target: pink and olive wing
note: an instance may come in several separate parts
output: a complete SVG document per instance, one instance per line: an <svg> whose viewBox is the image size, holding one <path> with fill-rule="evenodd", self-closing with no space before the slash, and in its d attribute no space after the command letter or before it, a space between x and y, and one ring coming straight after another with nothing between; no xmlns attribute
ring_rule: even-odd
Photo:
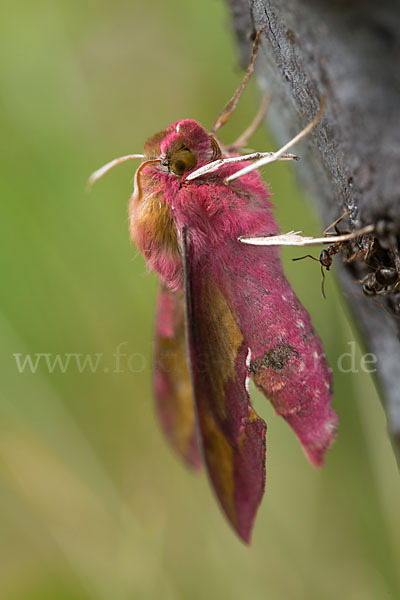
<svg viewBox="0 0 400 600"><path fill-rule="evenodd" d="M217 497L226 516L242 539L249 542L254 519L264 492L265 482L265 442L266 426L251 407L247 388L248 380L247 347L240 330L223 294L216 283L202 269L203 265L195 261L184 229L182 235L184 255L187 327L191 372L200 434L207 471Z"/></svg>
<svg viewBox="0 0 400 600"><path fill-rule="evenodd" d="M231 307L235 311L238 325L251 352L249 356L250 374L256 385L272 403L277 413L285 419L295 432L309 460L317 467L323 464L324 454L334 438L338 418L331 406L332 396L332 378L321 343L313 328L308 314L299 301L283 273L277 248L246 246L237 242L226 243L223 269L217 274Z"/></svg>
<svg viewBox="0 0 400 600"><path fill-rule="evenodd" d="M160 284L157 301L156 313L154 371L154 384L157 412L161 426L170 444L189 466L196 469L201 466L202 460L197 437L192 386L188 366L188 361L186 343L184 298L183 291L170 292L164 285Z"/></svg>

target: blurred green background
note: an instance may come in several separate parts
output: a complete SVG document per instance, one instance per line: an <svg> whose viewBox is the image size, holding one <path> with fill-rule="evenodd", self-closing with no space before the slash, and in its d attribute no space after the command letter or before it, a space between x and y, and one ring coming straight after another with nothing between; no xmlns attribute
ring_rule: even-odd
<svg viewBox="0 0 400 600"><path fill-rule="evenodd" d="M349 600L392 599L400 598L400 487L394 459L386 434L384 416L370 376L364 373L335 373L335 407L341 418L339 436L322 471L316 471L307 462L293 434L262 397L254 395L255 406L268 422L267 492L258 516L250 549L241 544L226 523L203 476L194 476L177 461L163 440L154 417L150 378L154 297L157 282L129 242L126 203L131 192L134 163L121 166L85 194L87 176L107 160L128 153L141 151L146 138L178 119L193 117L209 128L241 77L226 7L221 0L151 2L38 0L34 2L5 0L0 24L1 178L1 269L0 320L2 361L0 399L0 591L1 600L166 599L235 599L312 600L345 598ZM321 335L332 367L354 338L336 293L332 274L327 279L328 301L321 299L319 267L311 261L292 263L293 250L285 253L286 271ZM311 234L322 230L298 192L292 168L281 163L264 171L275 195L278 220L283 230L301 229ZM67 352L101 358L97 372L79 371L74 358L64 374L57 365L51 373L42 358L34 374L27 366L21 374L14 356L40 353L64 358ZM234 139L253 117L260 99L253 81L233 119L220 136L227 141ZM258 150L274 149L274 143L261 130L251 143ZM122 358L120 372L113 372L117 345L133 359ZM357 369L362 354L357 345Z"/></svg>

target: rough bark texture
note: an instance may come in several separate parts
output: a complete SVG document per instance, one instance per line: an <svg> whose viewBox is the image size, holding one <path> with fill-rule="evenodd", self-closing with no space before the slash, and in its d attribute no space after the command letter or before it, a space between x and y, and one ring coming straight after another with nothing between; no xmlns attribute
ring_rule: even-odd
<svg viewBox="0 0 400 600"><path fill-rule="evenodd" d="M323 94L327 99L327 105L320 123L309 137L307 152L303 152L299 176L315 199L323 223L330 223L348 209L350 229L354 229L373 223L379 228L376 236L380 243L380 264L393 266L393 248L398 248L400 226L400 2L393 0L251 0L229 0L244 67L248 59L255 30L264 29L256 70L260 86L274 93L268 120L279 142L285 142L301 130L316 115ZM377 298L388 307L386 311L363 295L361 286L354 283L354 279L361 279L372 270L362 259L343 265L339 270L343 292L349 302L366 345L378 357L377 372L387 413L389 429L395 444L400 447L400 292Z"/></svg>

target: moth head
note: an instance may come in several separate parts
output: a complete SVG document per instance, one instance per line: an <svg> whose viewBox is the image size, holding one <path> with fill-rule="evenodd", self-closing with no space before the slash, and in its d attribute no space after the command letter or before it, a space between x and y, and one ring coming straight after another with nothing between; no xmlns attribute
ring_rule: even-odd
<svg viewBox="0 0 400 600"><path fill-rule="evenodd" d="M134 197L140 197L140 185L139 181L143 170L150 165L154 169L169 174L174 177L181 177L193 170L219 158L222 153L217 141L213 136L208 134L205 129L194 120L184 120L176 123L148 139L144 147L144 154L134 154L122 156L104 165L89 176L88 187L92 186L95 182L119 164L134 159L142 159L142 163L138 168L135 175L135 188Z"/></svg>
<svg viewBox="0 0 400 600"><path fill-rule="evenodd" d="M205 129L199 125L196 121L190 120L183 120L172 125L165 130L154 135L145 143L144 150L145 160L159 159L160 162L158 168L176 177L181 177L187 174L194 169L221 156L221 151L217 142L212 136L209 136Z"/></svg>

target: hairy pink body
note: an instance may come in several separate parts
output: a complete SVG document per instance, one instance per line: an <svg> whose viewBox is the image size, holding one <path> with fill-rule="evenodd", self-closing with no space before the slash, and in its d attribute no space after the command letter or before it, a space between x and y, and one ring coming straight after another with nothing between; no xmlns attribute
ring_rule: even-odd
<svg viewBox="0 0 400 600"><path fill-rule="evenodd" d="M241 236L271 236L279 233L268 191L257 171L247 174L226 185L224 179L245 165L230 164L190 181L185 180L188 174L216 158L216 143L196 121L186 120L172 125L166 130L150 139L145 148L145 160L159 159L159 163L143 166L138 179L138 190L131 200L131 233L149 266L157 272L171 293L183 291L182 232L185 231L187 262L189 267L192 320L189 338L193 386L203 387L197 402L198 419L209 473L218 497L228 517L244 539L248 539L255 512L262 495L264 484L265 425L255 414L249 402L246 378L251 377L272 403L275 409L292 427L310 461L317 466L322 465L324 453L331 443L338 420L331 406L331 374L319 339L313 329L309 316L296 297L283 272L277 248L242 245L237 239ZM227 500L226 469L223 477L216 466L215 449L210 451L210 418L207 411L212 415L211 420L231 450L233 500ZM196 159L195 166L180 177L170 171L171 160L183 150L189 149ZM213 337L220 324L222 336L233 340L233 350L224 350L221 357L208 346L210 338L218 347L218 337ZM172 380L164 369L158 383L171 388ZM222 399L215 391L217 378L221 379ZM206 372L202 373L199 364L207 364ZM170 424L167 434L172 440ZM164 403L163 413L169 412ZM227 454L220 450L221 458Z"/></svg>

